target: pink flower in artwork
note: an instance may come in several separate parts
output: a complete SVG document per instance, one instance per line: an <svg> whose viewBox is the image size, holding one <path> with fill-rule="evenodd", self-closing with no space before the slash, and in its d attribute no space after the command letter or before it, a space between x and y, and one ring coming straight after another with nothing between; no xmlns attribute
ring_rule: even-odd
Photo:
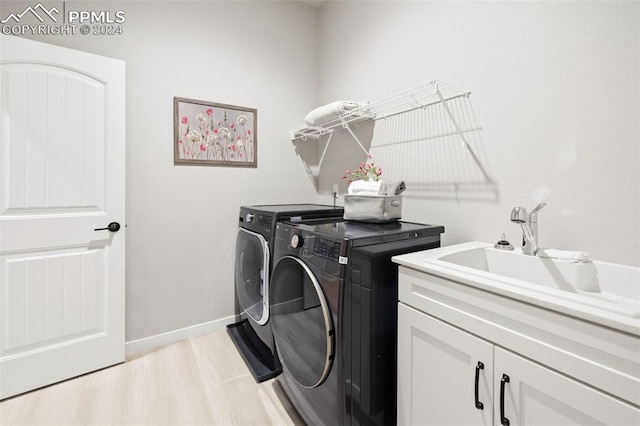
<svg viewBox="0 0 640 426"><path fill-rule="evenodd" d="M206 112L208 116L211 116L213 112L211 108L208 108Z"/></svg>
<svg viewBox="0 0 640 426"><path fill-rule="evenodd" d="M202 144L200 146L200 150L202 151L206 151L207 147L206 149L206 145Z"/></svg>
<svg viewBox="0 0 640 426"><path fill-rule="evenodd" d="M251 135L251 130L247 130L247 134L250 135Z"/></svg>
<svg viewBox="0 0 640 426"><path fill-rule="evenodd" d="M237 148L236 145L232 145L231 148L234 152L238 149Z"/></svg>
<svg viewBox="0 0 640 426"><path fill-rule="evenodd" d="M236 128L235 127L235 124L233 123L231 123L229 127L232 129Z"/></svg>
<svg viewBox="0 0 640 426"><path fill-rule="evenodd" d="M183 116L181 120L182 123L184 124L188 124L188 118L185 116Z"/></svg>
<svg viewBox="0 0 640 426"><path fill-rule="evenodd" d="M214 128L213 130L214 134L218 134L219 129L218 128Z"/></svg>
<svg viewBox="0 0 640 426"><path fill-rule="evenodd" d="M181 139L179 139L178 143L181 144L183 143L183 140Z"/></svg>

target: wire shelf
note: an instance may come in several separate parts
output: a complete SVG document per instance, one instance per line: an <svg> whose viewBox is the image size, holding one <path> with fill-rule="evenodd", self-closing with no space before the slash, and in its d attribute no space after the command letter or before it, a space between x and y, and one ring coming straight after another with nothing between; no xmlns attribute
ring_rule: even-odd
<svg viewBox="0 0 640 426"><path fill-rule="evenodd" d="M309 113L305 121L315 124L291 133L291 140L309 175L317 190L329 193L336 189L335 176L341 176L343 170L348 169L367 158L375 157L376 163L384 168L386 176L394 176L407 182L413 189L441 194L447 191L452 192L456 199L466 196L492 200L497 198L496 186L488 171L488 164L480 135L481 128L477 123L470 100L470 93L438 80L433 80L371 102L359 103L340 101L325 105ZM332 144L341 147L329 149Z"/></svg>
<svg viewBox="0 0 640 426"><path fill-rule="evenodd" d="M433 80L374 101L368 102L358 107L340 114L336 117L315 125L302 128L291 133L291 140L306 140L310 138L317 138L334 132L338 130L348 129L350 126L370 120L374 121L391 117L432 105L461 97L468 97L470 93L438 80Z"/></svg>

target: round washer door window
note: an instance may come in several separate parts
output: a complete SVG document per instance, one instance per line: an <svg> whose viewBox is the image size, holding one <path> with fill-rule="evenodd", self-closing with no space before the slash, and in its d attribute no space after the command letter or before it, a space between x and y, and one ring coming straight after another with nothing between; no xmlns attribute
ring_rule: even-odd
<svg viewBox="0 0 640 426"><path fill-rule="evenodd" d="M240 228L237 237L235 271L235 283L238 300L243 310L260 325L265 325L269 318L268 284L269 274L269 250L267 242L262 235Z"/></svg>
<svg viewBox="0 0 640 426"><path fill-rule="evenodd" d="M332 364L334 349L334 331L328 306L321 287L313 273L305 263L296 257L286 256L279 260L273 269L270 286L270 297L271 301L270 312L273 332L279 357L285 369L302 386L310 388L319 386L328 376Z"/></svg>

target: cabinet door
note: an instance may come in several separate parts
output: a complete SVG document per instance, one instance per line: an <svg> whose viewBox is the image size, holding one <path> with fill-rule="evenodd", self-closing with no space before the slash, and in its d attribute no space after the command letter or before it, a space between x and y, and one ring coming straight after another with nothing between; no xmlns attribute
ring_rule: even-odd
<svg viewBox="0 0 640 426"><path fill-rule="evenodd" d="M505 350L495 347L495 379L494 386L496 398L494 417L496 426L501 424L500 404L504 397L504 417L509 420L509 426L531 425L640 425L640 410L597 390ZM502 391L503 374L506 374L509 378Z"/></svg>
<svg viewBox="0 0 640 426"><path fill-rule="evenodd" d="M398 317L398 425L491 425L493 412L493 345L423 313L400 303ZM476 371L478 362L483 363L484 369L478 369L478 399L484 408L475 408Z"/></svg>

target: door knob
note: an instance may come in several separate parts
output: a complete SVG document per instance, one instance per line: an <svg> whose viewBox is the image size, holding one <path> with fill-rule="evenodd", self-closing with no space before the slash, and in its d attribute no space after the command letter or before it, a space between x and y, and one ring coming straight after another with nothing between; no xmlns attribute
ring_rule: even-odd
<svg viewBox="0 0 640 426"><path fill-rule="evenodd" d="M106 228L98 228L94 229L94 231L105 230L107 230L111 232L115 232L119 231L120 227L121 227L119 223L115 222L111 222Z"/></svg>

